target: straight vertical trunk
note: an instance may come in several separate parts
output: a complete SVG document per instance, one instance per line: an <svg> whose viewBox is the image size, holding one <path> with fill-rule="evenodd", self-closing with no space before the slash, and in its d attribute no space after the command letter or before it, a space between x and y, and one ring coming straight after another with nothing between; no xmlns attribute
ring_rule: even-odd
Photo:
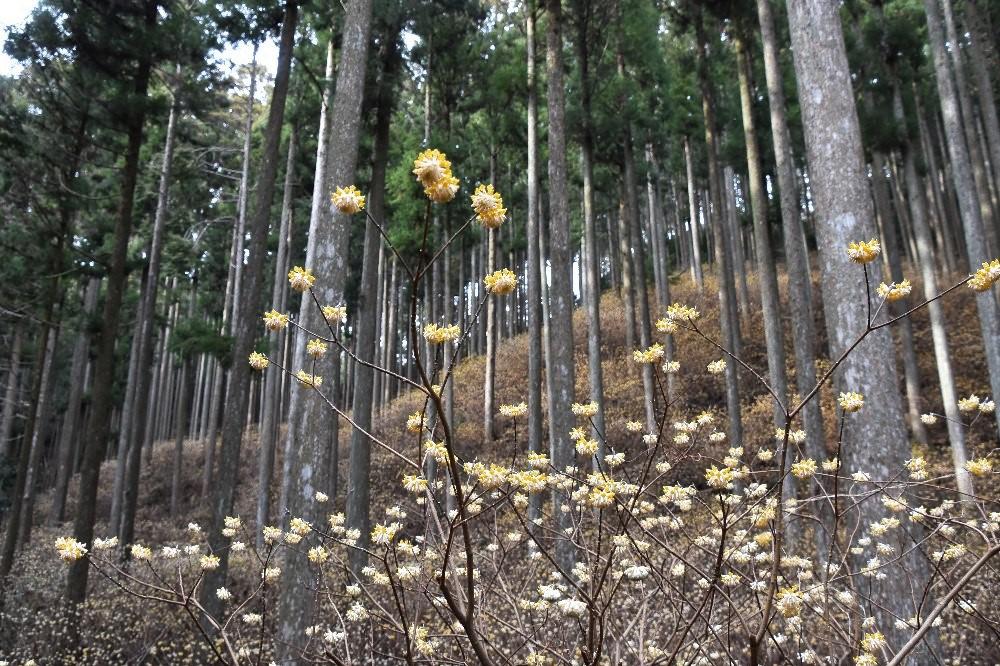
<svg viewBox="0 0 1000 666"><path fill-rule="evenodd" d="M543 424L541 392L542 378L542 333L541 304L542 293L541 276L539 194L537 80L535 58L535 0L527 0L525 7L526 39L527 96L527 286L528 364L527 400L528 406L528 451L541 453L542 448ZM541 516L541 493L529 496L529 521Z"/></svg>
<svg viewBox="0 0 1000 666"><path fill-rule="evenodd" d="M938 0L923 0L927 17L928 33L934 63L938 93L947 139L947 144L961 216L969 265L975 271L982 263L991 259L982 217L973 186L972 167L962 128L962 118L955 83L949 70L944 35L942 28ZM1000 314L994 294L990 290L977 295L976 300L992 395L1000 395ZM995 419L1000 426L1000 413L995 413Z"/></svg>
<svg viewBox="0 0 1000 666"><path fill-rule="evenodd" d="M717 154L714 95L708 75L708 67L703 23L700 18L696 26L698 79L701 92L709 177L709 196L712 209L710 213L714 242L714 254L718 269L721 337L723 346L735 354L739 354L739 320L735 313L734 294L734 278L731 253L727 246L723 203L720 190L722 182ZM727 358L726 369L726 391L729 426L728 437L731 443L742 442L742 425L739 386L739 376L736 363Z"/></svg>
<svg viewBox="0 0 1000 666"><path fill-rule="evenodd" d="M700 293L704 288L703 272L701 260L700 237L698 219L698 205L696 187L694 182L693 163L689 140L685 135L684 140L684 150L689 209L691 249L692 256L691 267L692 277Z"/></svg>
<svg viewBox="0 0 1000 666"><path fill-rule="evenodd" d="M801 396L807 395L816 384L815 326L812 287L805 236L801 219L796 174L786 109L776 34L770 0L757 0L758 19L760 23L773 145L782 221L783 243L786 265L797 393ZM820 460L825 453L825 435L819 402L814 400L803 408L803 423L806 434L806 451L809 456ZM817 552L827 552L823 529L816 529Z"/></svg>
<svg viewBox="0 0 1000 666"><path fill-rule="evenodd" d="M282 373L272 372L261 378L264 383L262 415L259 431L259 456L256 524L261 527L270 524L270 488L273 476L278 425L280 421L280 393ZM285 277L288 271L289 238L292 216L292 202L294 190L294 171L297 142L297 128L293 127L289 138L283 194L281 218L275 262L274 279L271 304L282 301L282 295L287 292ZM268 334L268 355L277 355L283 343L286 332L273 331ZM333 73L332 49L328 49L327 80L332 79ZM263 535L258 528L256 537L258 550L263 547Z"/></svg>
<svg viewBox="0 0 1000 666"><path fill-rule="evenodd" d="M249 402L250 369L247 360L257 336L259 317L259 307L270 215L280 154L280 142L298 12L294 0L285 3L280 35L278 60L265 135L259 175L256 187L253 214L248 231L250 239L245 270L246 279L241 284L241 293L236 295L232 329L234 333L233 358L223 422L218 477L212 481L211 522L208 537L209 547L221 557L220 567L205 576L202 589L202 603L210 613L217 616L221 604L214 592L225 579L228 566L228 545L221 534L224 518L233 512L246 412Z"/></svg>
<svg viewBox="0 0 1000 666"><path fill-rule="evenodd" d="M348 217L332 207L329 197L334 188L353 184L356 175L360 122L372 11L372 0L350 0L346 5L336 85L328 117L330 142L324 155L317 154L317 160L325 159L323 178L314 188L305 264L319 276L314 290L319 302L326 306L342 304L347 263ZM327 405L310 389L297 385L291 392L288 433L285 448L283 491L287 504L296 514L311 523L324 520L315 503L302 501L325 487L324 479L330 468L328 452L331 447L331 431L337 424ZM279 662L296 659L295 644L301 642L305 627L312 619L313 597L299 593L297 583L309 575L293 561L289 561L295 568L279 599ZM367 501L360 505L353 493L347 504L348 525L361 530L363 544L369 533ZM303 297L298 320L311 330L322 330L322 318L309 298ZM305 358L306 337L299 334L294 341L293 364ZM337 363L331 359L317 364L317 373L333 378ZM335 404L344 404L339 395L334 395ZM340 357L334 348L328 356Z"/></svg>
<svg viewBox="0 0 1000 666"><path fill-rule="evenodd" d="M771 246L772 242L768 223L767 204L760 153L753 114L753 98L751 90L751 66L745 43L741 36L735 36L734 43L736 52L744 138L747 156L748 186L752 210L754 243L756 252L767 355L768 375L771 387L782 402L787 401L788 393L784 339L780 314L781 307L775 266ZM785 427L783 411L777 403L772 407L775 427Z"/></svg>
<svg viewBox="0 0 1000 666"><path fill-rule="evenodd" d="M0 417L0 460L4 460L10 455L11 447L11 436L16 415L16 409L18 393L21 359L24 336L23 333L24 325L20 319L14 325L9 368L4 396L3 411Z"/></svg>
<svg viewBox="0 0 1000 666"><path fill-rule="evenodd" d="M77 512L72 538L91 547L96 513L97 495L101 463L106 446L112 408L112 390L115 371L115 351L122 299L126 281L127 250L132 229L134 196L138 176L140 151L146 110L145 102L151 67L148 56L143 56L138 63L133 86L136 100L127 122L127 144L121 179L121 194L115 226L106 296L101 318L102 324L95 361L90 413L83 438L83 454ZM89 573L89 561L85 557L70 565L67 581L66 596L70 604L79 604L85 600ZM145 20L147 29L155 26L157 18L157 2L145 2Z"/></svg>
<svg viewBox="0 0 1000 666"><path fill-rule="evenodd" d="M154 314L160 277L160 267L165 228L169 207L170 182L179 110L180 65L175 68L174 77L179 80L174 91L168 120L158 188L158 193L149 258L147 290L142 296L139 315L141 350L137 373L136 402L133 406L135 413L133 417L132 431L129 435L129 455L123 501L122 524L118 532L123 545L131 543L133 534L139 487L139 471L144 432L150 402L144 400L151 387Z"/></svg>
<svg viewBox="0 0 1000 666"><path fill-rule="evenodd" d="M791 0L788 5L790 30L804 129L812 198L815 208L824 305L832 358L839 358L866 328L866 285L863 271L846 255L848 243L874 237L873 212L863 160L860 130L837 6L832 3ZM836 390L861 392L865 397L864 409L847 417L841 466L847 470L863 470L875 478L892 478L911 455L905 429L903 408L898 388L892 340L887 329L872 332L844 361L835 378ZM910 603L909 576L920 581L926 564L913 556L905 561L906 571L888 571L885 580L872 582L871 593L878 605L874 614L891 647L901 646L910 633L895 626L895 618L913 616L916 610ZM871 497L842 519L849 532L855 524L868 525L885 515L881 502ZM875 285L881 278L877 262L866 266ZM896 548L909 548L909 543L896 542Z"/></svg>
<svg viewBox="0 0 1000 666"><path fill-rule="evenodd" d="M25 472L25 481L22 513L18 541L21 548L29 542L34 521L34 507L43 454L46 444L51 421L50 415L52 399L52 380L53 368L60 330L57 326L49 335L39 371L41 376L40 389L37 396L35 423L31 434L29 464ZM23 446L29 445L27 439Z"/></svg>
<svg viewBox="0 0 1000 666"><path fill-rule="evenodd" d="M964 467L968 459L962 418L957 406L957 397L947 338L947 332L943 310L939 300L932 300L939 292L936 270L937 265L926 208L924 194L917 171L912 138L905 137L903 158L903 174L909 202L918 255L917 265L919 265L924 297L929 300L928 310L942 405L947 421L947 426L958 490L964 495L971 495L973 491L970 474ZM895 92L894 109L897 122L905 123L901 97L898 88Z"/></svg>
<svg viewBox="0 0 1000 666"><path fill-rule="evenodd" d="M599 458L603 457L606 432L605 424L603 376L601 363L600 278L600 260L595 217L593 183L594 151L592 121L589 43L587 39L591 2L580 2L577 11L577 53L580 70L580 93L581 115L580 141L584 232L583 290L586 306L587 319L589 399L597 404L598 410L593 420L596 433L591 433L600 440ZM536 203L529 200L529 210ZM533 250L529 239L529 251ZM537 248L537 241L533 247Z"/></svg>
<svg viewBox="0 0 1000 666"><path fill-rule="evenodd" d="M48 522L53 525L64 522L66 498L73 466L74 441L78 432L81 416L84 387L84 375L90 348L90 332L91 319L96 309L101 282L100 278L90 277L85 291L83 312L81 325L75 340L70 375L69 393L57 450L58 462L58 472Z"/></svg>
<svg viewBox="0 0 1000 666"><path fill-rule="evenodd" d="M554 326L560 334L551 336L551 353L548 358L549 378L556 409L549 415L551 456L552 464L561 471L574 462L574 448L568 434L573 424L571 412L567 407L574 401L574 374L572 314L574 304L571 274L570 235L569 231L566 156L565 99L562 56L561 0L547 0L547 39L546 60L548 79L549 213L549 248L551 259L551 279L550 328ZM556 545L556 560L567 572L572 566L575 556L573 544L562 536ZM555 492L553 509L560 532L572 524L570 516L558 509L567 498Z"/></svg>

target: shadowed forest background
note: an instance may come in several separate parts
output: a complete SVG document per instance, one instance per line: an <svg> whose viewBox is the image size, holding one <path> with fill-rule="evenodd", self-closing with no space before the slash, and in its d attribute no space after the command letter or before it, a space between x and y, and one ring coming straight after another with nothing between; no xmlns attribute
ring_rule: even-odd
<svg viewBox="0 0 1000 666"><path fill-rule="evenodd" d="M0 663L860 664L985 664L1000 661L1000 475L997 397L1000 392L1000 234L999 3L994 0L417 0L40 0L24 23L8 27L3 50L17 66L0 85Z"/></svg>

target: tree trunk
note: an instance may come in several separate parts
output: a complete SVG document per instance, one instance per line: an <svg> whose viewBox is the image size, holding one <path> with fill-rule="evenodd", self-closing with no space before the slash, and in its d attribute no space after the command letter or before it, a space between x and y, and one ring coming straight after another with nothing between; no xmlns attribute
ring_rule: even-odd
<svg viewBox="0 0 1000 666"><path fill-rule="evenodd" d="M775 158L781 213L794 353L796 385L799 396L806 396L816 384L815 327L812 287L805 236L801 220L795 167L788 124L776 35L770 0L756 0L761 31L772 135ZM812 400L803 407L803 424L806 435L806 454L815 459L821 459L825 454L825 434L819 400ZM815 529L817 553L828 552L824 529ZM830 517L821 511L821 516Z"/></svg>
<svg viewBox="0 0 1000 666"><path fill-rule="evenodd" d="M85 385L84 376L90 350L90 332L91 320L96 309L101 282L100 278L90 277L85 291L83 315L80 328L75 341L69 381L69 393L57 450L58 460L58 472L48 521L52 526L61 523L65 518L65 504L70 480L73 470L74 441L77 436L82 414L82 404Z"/></svg>
<svg viewBox="0 0 1000 666"><path fill-rule="evenodd" d="M263 403L259 437L259 462L258 473L257 526L268 526L270 519L270 488L273 476L276 444L280 419L280 392L283 374L274 372L263 377ZM289 137L277 253L275 259L274 279L271 303L276 304L282 301L287 291L286 279L290 241L290 232L293 212L294 172L297 144L297 127L293 127ZM276 357L284 342L285 332L273 331L268 334L268 354ZM333 64L332 49L328 49L327 70L327 80L331 80L333 75ZM256 537L258 550L264 547L263 535L259 529Z"/></svg>
<svg viewBox="0 0 1000 666"><path fill-rule="evenodd" d="M771 389L778 398L772 405L772 418L775 428L784 428L786 424L782 404L788 405L788 386L783 329L780 314L781 306L767 213L767 202L759 146L757 141L753 107L750 58L742 35L736 34L733 39L737 59L738 81L741 103L741 111L747 159L747 177L752 213L754 242L756 253L767 356L768 378ZM783 478L787 497L795 497L795 487L793 477L786 474ZM788 542L794 543L798 536L789 524ZM786 469L791 465L790 457L786 462ZM792 294L791 299L799 298L797 294Z"/></svg>
<svg viewBox="0 0 1000 666"><path fill-rule="evenodd" d="M861 137L837 6L833 3L793 0L788 3L791 38L802 113L812 198L815 208L825 311L832 358L839 358L865 328L866 281L862 269L851 262L846 250L848 243L874 237L873 210L863 163ZM884 329L870 334L845 360L836 376L837 390L861 392L865 397L865 407L846 421L841 469L864 471L879 480L896 475L910 456L890 334ZM907 581L911 575L919 580L925 564L914 557L906 560L907 573L891 571L885 580L872 582L872 595L877 603L877 625L892 646L901 646L910 632L895 628L895 618L914 616ZM872 498L860 503L857 516L844 516L845 526L849 532L854 524L868 525L885 515L881 503ZM881 276L877 262L867 266L870 279L877 284Z"/></svg>
<svg viewBox="0 0 1000 666"><path fill-rule="evenodd" d="M696 188L694 181L693 164L689 140L685 135L684 140L684 150L690 222L689 221L692 257L691 266L692 277L700 294L704 288L703 271L701 261L700 238L698 216L698 206Z"/></svg>
<svg viewBox="0 0 1000 666"><path fill-rule="evenodd" d="M498 296L487 296L486 309L486 339L484 389L483 438L484 443L491 444L495 437L494 417L495 401L496 351L498 341ZM496 262L498 251L498 232L494 229L486 230L487 237L487 254L485 276L497 270Z"/></svg>
<svg viewBox="0 0 1000 666"><path fill-rule="evenodd" d="M178 516L181 499L181 484L182 478L184 441L190 412L192 387L187 384L194 378L190 377L193 367L190 359L185 359L182 365L179 382L180 394L180 404L178 410L178 417L175 427L176 431L175 436L174 451L171 482L170 509L170 517L175 520Z"/></svg>
<svg viewBox="0 0 1000 666"><path fill-rule="evenodd" d="M528 408L528 451L540 453L542 449L543 421L541 388L542 384L542 330L541 307L542 290L541 283L539 197L537 79L535 57L535 0L527 0L525 7L527 88L527 274L528 368L527 398ZM529 521L541 517L541 494L534 494L529 497Z"/></svg>
<svg viewBox="0 0 1000 666"><path fill-rule="evenodd" d="M948 51L952 66L953 85L957 94L959 116L962 120L962 127L971 166L972 178L984 228L987 254L992 258L998 251L998 233L994 219L985 159L977 134L977 118L968 85L962 53L964 49L961 44L954 19L951 0L940 0L940 5L943 9L944 25L949 46ZM946 129L949 145L953 139ZM1000 415L996 416L1000 424Z"/></svg>
<svg viewBox="0 0 1000 666"><path fill-rule="evenodd" d="M585 279L582 284L586 308L587 320L589 399L598 405L597 413L593 419L595 432L590 434L600 441L599 457L603 457L606 431L605 425L603 376L601 363L600 278L600 257L595 219L593 181L594 155L591 98L591 84L589 70L590 59L588 38L589 22L592 4L588 1L577 4L577 53L580 72L580 141L584 234L583 242L585 258L583 269ZM529 251L537 251L537 240L533 247L529 239ZM529 216L535 202L529 201ZM534 337L529 331L529 337Z"/></svg>
<svg viewBox="0 0 1000 666"><path fill-rule="evenodd" d="M889 276L892 282L898 284L903 280L903 271L902 267L903 253L900 240L900 224L894 215L889 203L885 170L885 158L879 151L873 151L872 166L872 185L876 209L882 213L882 235L884 246L884 256L887 260ZM926 445L928 441L927 431L920 418L921 412L920 404L921 382L913 338L913 326L910 317L905 317L897 325L896 330L904 371L904 383L906 388L907 412L911 432L919 443ZM907 308L905 301L888 304L888 311L895 316L903 314Z"/></svg>
<svg viewBox="0 0 1000 666"><path fill-rule="evenodd" d="M14 479L14 486L10 494L11 498L2 551L0 555L0 579L4 578L11 572L20 534L23 509L23 501L27 485L28 470L31 462L31 453L38 420L40 401L46 374L45 362L49 358L50 338L56 334L51 326L43 324L35 357L38 365L33 378L31 393L31 403L25 429L17 455L16 469ZM54 311L54 300L49 299L58 288L54 286L49 289L43 322L51 322Z"/></svg>
<svg viewBox="0 0 1000 666"><path fill-rule="evenodd" d="M16 413L22 350L24 337L23 333L24 323L18 319L14 326L11 348L10 363L4 395L3 411L0 417L0 460L4 460L11 454L11 439Z"/></svg>
<svg viewBox="0 0 1000 666"><path fill-rule="evenodd" d="M563 470L574 461L574 448L568 434L574 423L568 406L574 401L574 372L572 318L574 302L571 275L570 235L569 231L566 158L565 93L563 80L561 0L547 0L547 39L546 60L548 80L549 213L549 251L551 259L550 325L560 332L551 336L551 353L547 360L550 381L556 409L549 414L550 430L551 462L557 470ZM563 536L556 544L556 560L568 573L576 556L573 544ZM563 493L555 492L553 509L559 531L572 525L570 516L558 509L567 499Z"/></svg>
<svg viewBox="0 0 1000 666"><path fill-rule="evenodd" d="M731 252L726 241L725 214L720 189L722 182L718 161L714 100L714 95L709 78L704 27L700 17L697 24L697 66L705 128L705 138L709 176L709 196L712 208L710 212L712 229L715 240L714 254L718 268L721 338L723 346L734 354L739 354L739 320L735 313L734 292L734 278ZM743 439L739 386L739 375L736 363L731 359L726 359L726 391L729 426L728 439L734 446Z"/></svg>
<svg viewBox="0 0 1000 666"><path fill-rule="evenodd" d="M991 258L980 210L973 185L972 167L962 128L962 120L955 83L949 70L944 36L938 0L923 0L927 16L928 34L934 62L938 94L947 137L947 144L961 216L969 265L973 271ZM1000 315L994 293L989 291L978 294L976 300L992 395L1000 395ZM995 413L995 419L1000 426L1000 413Z"/></svg>
<svg viewBox="0 0 1000 666"><path fill-rule="evenodd" d="M329 200L330 191L335 187L351 185L355 180L360 129L360 113L363 96L372 8L371 0L351 0L346 6L335 92L328 116L330 142L324 155L317 151L317 163L322 159L323 173L317 175L308 235L306 262L319 278L314 289L318 301L325 305L341 305L347 264L348 217L333 208ZM330 447L331 428L337 428L337 420L326 405L313 391L300 386L292 388L282 491L290 507L301 507L300 517L312 522L323 521L322 510L313 502L302 502L323 488L323 477L329 468L327 452ZM294 581L306 574L298 567L279 599L279 663L296 656L295 644L302 640L303 631L312 618L313 595L298 594ZM348 501L348 524L361 530L363 543L368 539L368 505L357 506ZM321 330L322 319L314 304L303 297L298 320L313 330ZM295 339L293 359L305 359L306 337L298 334ZM336 363L332 360L317 363L317 373L330 377ZM333 396L338 405L343 404L338 396ZM332 356L339 356L339 350L333 349ZM340 384L335 376L333 386Z"/></svg>
<svg viewBox="0 0 1000 666"><path fill-rule="evenodd" d="M943 409L947 420L947 426L958 490L964 495L971 495L973 491L970 474L964 467L968 459L962 418L957 406L957 396L948 346L944 314L940 301L934 300L939 290L935 268L937 264L933 247L924 196L917 171L912 139L904 134L903 173L917 246L919 265L925 299L929 300L928 311ZM894 112L897 120L905 130L905 120L900 92L897 87L894 99Z"/></svg>
<svg viewBox="0 0 1000 666"><path fill-rule="evenodd" d="M220 567L205 576L202 589L202 603L210 613L217 616L221 603L214 592L225 579L228 566L228 548L221 533L225 517L231 514L234 505L246 411L249 401L250 368L246 360L257 337L260 299L271 209L280 154L280 143L298 13L296 2L289 0L285 5L280 34L278 61L265 135L260 171L256 187L253 214L248 232L251 239L245 268L247 279L241 283L241 293L234 299L238 306L234 311L232 329L234 333L233 358L223 422L218 476L213 482L211 526L207 536L210 548L221 557Z"/></svg>
<svg viewBox="0 0 1000 666"><path fill-rule="evenodd" d="M24 547L30 540L34 519L34 507L42 458L48 437L51 421L51 414L53 369L60 331L60 327L55 327L49 335L40 367L41 383L37 398L35 424L31 434L29 464L25 472L25 482L22 515L20 523L19 547Z"/></svg>
<svg viewBox="0 0 1000 666"><path fill-rule="evenodd" d="M122 546L131 543L134 532L134 524L138 500L141 453L150 402L144 399L150 390L151 382L154 315L160 276L160 266L164 235L169 206L170 183L179 109L180 65L174 71L176 82L169 114L162 160L148 267L147 290L142 296L139 315L141 350L137 373L137 399L133 406L134 410L132 431L128 436L130 442L121 523L118 532Z"/></svg>
<svg viewBox="0 0 1000 666"><path fill-rule="evenodd" d="M73 537L90 547L93 538L100 468L107 441L112 407L112 392L115 369L115 352L122 299L126 281L127 250L132 228L134 199L139 167L139 160L146 110L145 102L151 67L150 57L146 54L140 58L134 80L135 104L131 109L127 122L128 137L121 182L121 198L115 226L110 268L107 280L107 291L101 319L102 323L94 366L93 388L90 413L84 434L79 497ZM84 557L70 565L67 581L66 597L71 604L79 604L85 600L90 564ZM157 2L145 2L145 20L147 28L154 26L157 19Z"/></svg>

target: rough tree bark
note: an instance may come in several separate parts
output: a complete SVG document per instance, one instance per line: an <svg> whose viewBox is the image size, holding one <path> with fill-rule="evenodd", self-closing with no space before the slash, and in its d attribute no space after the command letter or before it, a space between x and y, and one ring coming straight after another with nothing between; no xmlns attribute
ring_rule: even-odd
<svg viewBox="0 0 1000 666"><path fill-rule="evenodd" d="M574 462L574 448L568 434L574 423L568 406L574 401L574 370L572 326L573 296L571 273L571 242L569 229L566 157L565 96L562 56L562 21L560 0L546 0L547 20L546 63L548 81L549 213L549 251L551 263L549 322L560 333L550 336L551 352L546 360L555 409L549 413L551 460L556 469L563 470ZM565 571L569 571L575 558L571 541L561 538L556 545L556 559ZM571 525L570 516L559 509L566 498L560 493L553 493L553 510L559 531Z"/></svg>
<svg viewBox="0 0 1000 666"><path fill-rule="evenodd" d="M541 393L542 366L541 277L539 235L540 222L539 203L537 79L535 57L535 18L536 9L534 0L528 0L525 5L527 78L527 274L528 370L527 402L528 406L528 451L541 452L543 435L542 397ZM535 494L529 497L529 519L533 521L541 515L541 494Z"/></svg>
<svg viewBox="0 0 1000 666"><path fill-rule="evenodd" d="M179 110L180 70L178 65L174 71L175 83L167 125L150 250L147 280L147 291L143 293L139 312L141 351L137 372L136 401L134 405L132 432L128 434L129 442L127 468L122 506L121 525L117 530L123 547L132 541L136 511L138 500L141 453L149 403L144 397L149 393L151 383L154 315L160 276L160 268L162 249L169 204L170 183Z"/></svg>
<svg viewBox="0 0 1000 666"><path fill-rule="evenodd" d="M232 320L234 336L233 359L223 420L218 473L213 482L211 500L211 522L207 537L211 551L220 555L220 566L205 576L202 585L202 603L210 613L217 616L221 606L215 592L225 579L228 567L228 544L222 534L224 519L233 511L240 460L240 452L249 400L250 368L247 362L259 329L259 304L271 209L280 154L281 127L283 123L298 11L296 0L288 0L285 5L280 34L278 60L265 134L261 165L255 193L253 214L248 230L250 241L241 292L234 300L238 304Z"/></svg>
<svg viewBox="0 0 1000 666"><path fill-rule="evenodd" d="M927 17L928 35L934 63L938 94L947 138L947 146L960 212L970 270L976 270L983 262L991 260L986 236L973 182L971 163L963 132L962 119L955 82L949 69L947 53L938 0L923 0ZM989 290L978 295L976 301L989 375L992 396L1000 395L1000 314L994 294ZM995 419L1000 427L1000 413L995 413Z"/></svg>
<svg viewBox="0 0 1000 666"><path fill-rule="evenodd" d="M721 190L722 181L718 160L714 94L709 77L706 49L707 45L702 20L699 16L696 28L697 69L705 128L705 139L709 177L709 199L712 209L709 213L714 237L714 254L718 268L721 338L721 344L733 354L739 354L740 339L739 322L734 300L735 284L731 253L727 239L724 209ZM742 441L742 425L738 365L730 359L726 359L726 392L729 427L728 432L729 441L735 446Z"/></svg>
<svg viewBox="0 0 1000 666"><path fill-rule="evenodd" d="M80 488L73 538L91 547L93 537L100 469L110 426L113 381L115 369L115 344L117 340L121 306L126 280L127 250L132 228L134 199L139 167L139 158L146 112L145 100L152 66L147 53L139 58L134 79L133 90L138 103L131 108L127 121L127 144L121 179L121 195L114 231L114 238L105 301L102 311L102 328L99 336L95 361L90 413L83 437L83 459L81 465ZM70 564L65 597L72 604L78 604L85 600L90 562L85 558ZM157 3L150 1L145 5L145 23L147 28L154 26L157 19Z"/></svg>
<svg viewBox="0 0 1000 666"><path fill-rule="evenodd" d="M825 312L832 358L839 358L866 327L866 290L863 270L849 259L846 249L850 242L872 238L875 234L873 209L863 162L861 137L837 4L829 1L792 0L788 4L789 23L809 167L810 188L815 209ZM861 392L865 397L864 409L850 416L845 430L841 468L849 471L862 470L877 479L892 478L910 457L891 335L884 329L874 332L848 356L835 377L838 390ZM885 580L873 582L871 594L880 606L875 612L878 629L885 634L892 648L903 644L909 632L895 627L895 617L913 617L908 579L921 580L923 562L907 557L907 575L891 571ZM857 514L845 517L849 534L855 520L865 526L885 515L881 503L873 498L860 503ZM877 284L881 277L877 261L868 265L869 279Z"/></svg>
<svg viewBox="0 0 1000 666"><path fill-rule="evenodd" d="M776 34L770 0L757 0L758 18L760 23L773 143L781 213L792 331L796 386L799 396L807 395L816 383L815 329L812 288L806 243L800 213L796 174L786 108ZM818 401L810 401L803 410L803 423L806 434L806 453L818 460L825 454L824 426ZM814 532L818 552L827 552L824 530L818 529Z"/></svg>
<svg viewBox="0 0 1000 666"><path fill-rule="evenodd" d="M70 374L69 394L57 451L59 457L56 483L49 515L49 523L53 525L63 522L65 515L65 507L69 484L73 469L74 441L77 435L81 417L84 388L84 375L90 350L90 333L91 319L96 309L100 289L101 279L96 277L90 277L85 291L82 321L75 341Z"/></svg>
<svg viewBox="0 0 1000 666"><path fill-rule="evenodd" d="M336 87L329 115L330 142L325 155L316 155L324 160L324 180L315 184L305 263L317 274L316 296L323 305L340 305L342 301L348 249L348 217L333 208L329 199L331 188L353 184L356 170L361 116L372 9L371 0L354 0L346 4ZM321 485L329 441L329 429L337 423L330 413L329 407L311 391L300 386L292 388L284 467L283 494L290 506L303 508L296 514L309 521L322 520L322 515L307 498L312 498ZM311 621L312 595L283 594L279 600L281 651L279 661L294 657L296 643L302 639L304 629ZM360 529L364 541L369 537L367 501L362 505L349 501L347 509L349 524ZM311 330L323 330L322 320L313 303L303 297L298 320ZM306 336L296 335L292 362L305 358ZM317 372L331 378L336 386L337 379L331 376L333 361L317 364ZM283 589L294 591L294 584Z"/></svg>

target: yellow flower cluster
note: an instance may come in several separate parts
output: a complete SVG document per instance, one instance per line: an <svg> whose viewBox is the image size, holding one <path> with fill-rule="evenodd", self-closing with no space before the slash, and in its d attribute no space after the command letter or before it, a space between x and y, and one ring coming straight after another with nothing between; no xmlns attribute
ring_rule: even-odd
<svg viewBox="0 0 1000 666"><path fill-rule="evenodd" d="M589 403L573 403L571 406L572 413L577 416L584 418L592 418L596 416L598 412L598 406L596 402L591 402Z"/></svg>
<svg viewBox="0 0 1000 666"><path fill-rule="evenodd" d="M453 199L459 188L459 180L452 175L450 163L442 152L435 149L429 149L420 153L414 162L413 173L424 187L425 195L432 201L436 203L447 203Z"/></svg>
<svg viewBox="0 0 1000 666"><path fill-rule="evenodd" d="M78 560L85 556L88 551L86 547L83 543L77 541L70 537L58 537L55 542L55 547L61 559L66 562L73 562Z"/></svg>
<svg viewBox="0 0 1000 666"><path fill-rule="evenodd" d="M252 352L249 356L248 360L251 367L255 370L261 371L267 368L269 364L269 360L265 355L258 352Z"/></svg>
<svg viewBox="0 0 1000 666"><path fill-rule="evenodd" d="M299 370L296 374L296 378L302 386L313 388L319 388L322 384L322 377L307 373L303 370Z"/></svg>
<svg viewBox="0 0 1000 666"><path fill-rule="evenodd" d="M974 476L984 476L991 473L993 470L992 462L986 457L980 458L966 462L965 467L968 472Z"/></svg>
<svg viewBox="0 0 1000 666"><path fill-rule="evenodd" d="M350 215L357 213L364 209L365 205L365 196L353 185L346 187L338 187L332 195L332 201L335 207L343 213Z"/></svg>
<svg viewBox="0 0 1000 666"><path fill-rule="evenodd" d="M909 281L905 279L900 282L888 285L884 282L880 283L877 290L879 296L889 302L895 302L909 296L913 287Z"/></svg>
<svg viewBox="0 0 1000 666"><path fill-rule="evenodd" d="M724 372L726 368L726 359L719 359L708 364L707 367L708 372L712 374L720 374Z"/></svg>
<svg viewBox="0 0 1000 666"><path fill-rule="evenodd" d="M811 477L815 474L817 467L816 461L810 458L805 458L798 461L791 466L791 473L797 478L802 479L806 479Z"/></svg>
<svg viewBox="0 0 1000 666"><path fill-rule="evenodd" d="M508 417L518 417L526 415L527 411L527 405L523 402L515 404L501 404L499 410L502 415Z"/></svg>
<svg viewBox="0 0 1000 666"><path fill-rule="evenodd" d="M420 433L424 424L424 416L422 412L418 411L411 414L407 417L406 426L407 431L413 433Z"/></svg>
<svg viewBox="0 0 1000 666"><path fill-rule="evenodd" d="M842 409L846 413L853 413L859 411L864 405L864 397L861 393L853 392L841 392L838 401Z"/></svg>
<svg viewBox="0 0 1000 666"><path fill-rule="evenodd" d="M407 474L403 478L403 487L407 492L415 494L421 494L427 490L428 486L428 480L420 476Z"/></svg>
<svg viewBox="0 0 1000 666"><path fill-rule="evenodd" d="M500 296L510 294L517 288L518 282L517 276L510 269L504 268L485 276L484 281L487 291L492 294Z"/></svg>
<svg viewBox="0 0 1000 666"><path fill-rule="evenodd" d="M310 270L296 265L288 274L290 286L296 291L302 293L310 289L314 284L316 279Z"/></svg>
<svg viewBox="0 0 1000 666"><path fill-rule="evenodd" d="M576 440L576 450L580 455L587 456L593 456L597 451L599 447L599 442L595 439L588 439L584 437Z"/></svg>
<svg viewBox="0 0 1000 666"><path fill-rule="evenodd" d="M879 241L873 238L869 241L853 242L849 244L847 252L850 259L854 262L860 264L865 264L869 263L879 256L881 252L881 247Z"/></svg>
<svg viewBox="0 0 1000 666"><path fill-rule="evenodd" d="M673 334L678 330L678 326L677 322L667 317L657 319L655 326L658 332L666 334Z"/></svg>
<svg viewBox="0 0 1000 666"><path fill-rule="evenodd" d="M262 318L266 329L273 332L281 331L289 325L289 316L273 309L263 314Z"/></svg>
<svg viewBox="0 0 1000 666"><path fill-rule="evenodd" d="M978 292L986 291L994 284L1000 280L1000 259L995 259L989 262L984 262L968 282L970 288Z"/></svg>
<svg viewBox="0 0 1000 666"><path fill-rule="evenodd" d="M658 343L654 343L645 350L637 350L633 351L633 360L638 363L643 364L654 364L659 362L664 356L664 348L662 344Z"/></svg>
<svg viewBox="0 0 1000 666"><path fill-rule="evenodd" d="M423 333L426 340L432 344L441 344L457 340L462 333L458 325L440 326L432 323L425 326Z"/></svg>
<svg viewBox="0 0 1000 666"><path fill-rule="evenodd" d="M733 470L727 467L720 469L714 465L710 468L706 469L705 478L710 487L717 489L723 489L733 482L735 475Z"/></svg>
<svg viewBox="0 0 1000 666"><path fill-rule="evenodd" d="M318 339L312 339L307 342L306 354L314 359L318 359L322 357L326 354L328 347L326 343Z"/></svg>
<svg viewBox="0 0 1000 666"><path fill-rule="evenodd" d="M322 313L328 324L335 324L346 320L347 316L347 311L346 306L331 306L329 305L322 308Z"/></svg>
<svg viewBox="0 0 1000 666"><path fill-rule="evenodd" d="M675 303L668 307L666 314L667 319L674 321L678 321L693 322L700 317L700 313L693 308L679 303Z"/></svg>
<svg viewBox="0 0 1000 666"><path fill-rule="evenodd" d="M471 198L471 203L480 224L486 229L496 229L505 222L507 209L503 207L503 201L500 193L496 192L492 184L487 185L479 184Z"/></svg>
<svg viewBox="0 0 1000 666"><path fill-rule="evenodd" d="M371 533L371 540L373 544L383 546L389 545L397 533L401 526L399 523L393 523L389 525L377 524L373 529Z"/></svg>

